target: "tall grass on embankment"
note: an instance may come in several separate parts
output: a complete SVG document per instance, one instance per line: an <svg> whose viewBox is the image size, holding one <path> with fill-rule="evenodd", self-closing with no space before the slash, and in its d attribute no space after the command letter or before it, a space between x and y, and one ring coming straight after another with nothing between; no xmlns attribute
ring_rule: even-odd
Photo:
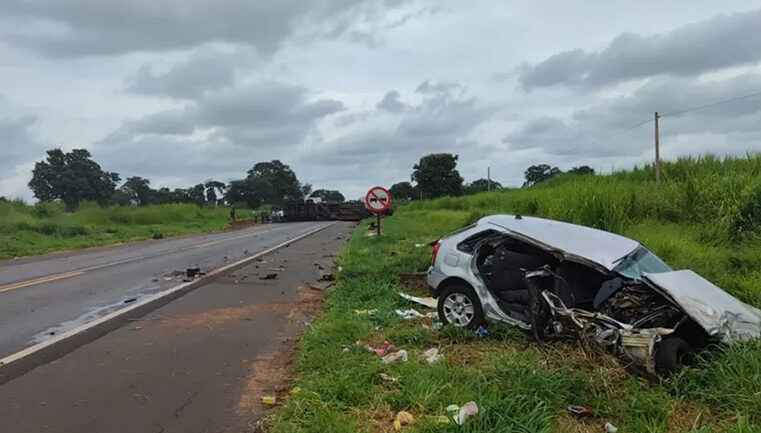
<svg viewBox="0 0 761 433"><path fill-rule="evenodd" d="M610 356L584 350L574 343L546 343L543 354L535 344L525 344L523 335L510 327L491 324L485 340L459 328L431 329L431 319L400 320L393 310L419 307L396 296L401 287L396 274L425 270L430 262L430 247L417 248L484 215L501 212L539 215L610 229L643 241L676 268L691 268L751 304L761 307L761 240L753 219L738 232L738 223L753 212L753 198L759 189L759 157L721 160L707 157L664 164L665 181L657 187L651 179L652 170L647 168L601 177L562 177L535 187L417 203L397 209L393 217L385 218L382 238L368 236L368 221L360 225L339 257L338 285L329 293L324 312L305 333L296 362L298 391L273 415L271 432L389 432L399 410L413 414L416 423L402 428L406 432L601 432L606 421L618 426L621 432L731 432L740 433L761 431L761 342L752 341L713 351L692 367L656 386L632 375ZM341 347L359 340L377 347L386 339L408 352L410 361L386 364L357 346L344 352ZM461 404L475 400L482 412L477 419L460 427L442 418L449 404ZM567 405L584 405L595 414L581 421L568 414ZM438 346L444 360L431 366L422 357L422 351ZM364 313L377 308L375 316Z"/></svg>
<svg viewBox="0 0 761 433"><path fill-rule="evenodd" d="M139 207L133 206L113 206L104 208L88 203L82 204L76 212L66 212L61 203L44 203L33 206L17 201L0 201L0 258L6 258L38 254L55 251L110 244L149 237L160 232L164 236L198 232L220 230L227 226L229 215L229 209L215 207L201 208L192 204L168 204Z"/></svg>

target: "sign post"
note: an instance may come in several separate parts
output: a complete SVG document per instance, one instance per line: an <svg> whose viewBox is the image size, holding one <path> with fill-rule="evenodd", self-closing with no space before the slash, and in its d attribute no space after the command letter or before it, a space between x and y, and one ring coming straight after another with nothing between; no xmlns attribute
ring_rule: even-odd
<svg viewBox="0 0 761 433"><path fill-rule="evenodd" d="M376 215L377 221L376 219L377 235L381 236L381 214L389 208L391 203L391 196L388 190L379 186L377 186L370 189L366 195L365 200L365 204L368 209Z"/></svg>

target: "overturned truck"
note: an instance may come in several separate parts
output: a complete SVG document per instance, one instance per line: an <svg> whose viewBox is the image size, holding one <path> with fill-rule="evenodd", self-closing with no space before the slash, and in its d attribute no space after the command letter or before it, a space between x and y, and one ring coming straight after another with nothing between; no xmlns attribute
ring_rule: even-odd
<svg viewBox="0 0 761 433"><path fill-rule="evenodd" d="M486 319L511 323L525 330L539 340L587 338L606 348L639 372L652 377L672 373L691 361L695 353L714 343L727 343L761 336L761 311L742 302L690 270L674 271L651 251L636 241L612 233L567 223L517 215L497 215L484 218L477 223L438 241L434 246L434 255L427 279L433 295L438 298L438 310L442 322L476 328Z"/></svg>
<svg viewBox="0 0 761 433"><path fill-rule="evenodd" d="M283 219L288 222L305 221L359 221L373 215L365 206L365 204L359 201L335 202L317 202L310 200L305 201L295 201L289 202L283 205L284 216ZM393 211L390 209L383 213L390 215Z"/></svg>

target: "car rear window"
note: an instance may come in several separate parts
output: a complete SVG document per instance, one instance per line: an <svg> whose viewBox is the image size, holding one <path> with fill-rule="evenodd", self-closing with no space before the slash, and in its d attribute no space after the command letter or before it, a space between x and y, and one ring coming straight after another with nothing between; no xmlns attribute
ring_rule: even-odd
<svg viewBox="0 0 761 433"><path fill-rule="evenodd" d="M497 231L493 229L487 229L472 235L459 243L458 242L457 249L460 251L465 253L472 254L474 251L476 244L483 239L497 233Z"/></svg>

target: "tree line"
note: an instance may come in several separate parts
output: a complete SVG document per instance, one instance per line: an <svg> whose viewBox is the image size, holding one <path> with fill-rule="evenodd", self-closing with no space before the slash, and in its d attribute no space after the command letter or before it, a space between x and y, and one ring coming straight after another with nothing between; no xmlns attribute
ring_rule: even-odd
<svg viewBox="0 0 761 433"><path fill-rule="evenodd" d="M446 153L437 153L424 156L413 167L411 182L406 181L393 184L389 191L394 199L407 200L429 199L445 196L456 196L473 194L502 188L501 184L493 180L481 178L466 184L456 168L458 155ZM525 182L522 187L528 187L545 181L564 172L558 168L545 164L531 165L524 173ZM585 165L571 168L567 173L578 175L594 175L595 171L591 167Z"/></svg>
<svg viewBox="0 0 761 433"><path fill-rule="evenodd" d="M44 202L58 200L64 203L68 210L74 210L84 201L92 201L100 205L145 206L153 204L180 203L192 203L199 206L244 204L253 209L265 204L280 204L292 200L303 200L308 197L318 197L327 201L345 201L344 196L337 190L313 189L311 184L301 183L292 169L278 160L257 163L246 173L246 177L226 183L218 180L208 180L191 187L170 189L165 187L153 189L149 179L137 176L128 177L120 186L121 176L117 173L103 170L87 149L74 149L68 153L59 149L47 150L47 157L35 164L31 180L28 185L37 199Z"/></svg>

